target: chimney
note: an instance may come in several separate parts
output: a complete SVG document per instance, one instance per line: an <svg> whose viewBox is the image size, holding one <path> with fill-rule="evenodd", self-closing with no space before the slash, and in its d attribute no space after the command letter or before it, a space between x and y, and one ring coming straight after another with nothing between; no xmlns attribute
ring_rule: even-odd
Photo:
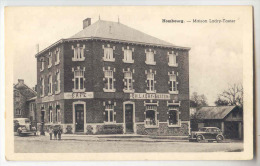
<svg viewBox="0 0 260 166"><path fill-rule="evenodd" d="M89 26L91 25L91 18L85 18L87 19L83 20L83 29L84 29Z"/></svg>
<svg viewBox="0 0 260 166"><path fill-rule="evenodd" d="M20 84L24 84L24 80L22 79L18 79L18 83Z"/></svg>

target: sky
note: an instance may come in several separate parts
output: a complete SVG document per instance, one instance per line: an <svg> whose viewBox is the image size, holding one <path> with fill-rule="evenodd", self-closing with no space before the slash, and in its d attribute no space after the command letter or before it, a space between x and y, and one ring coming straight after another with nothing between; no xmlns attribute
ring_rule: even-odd
<svg viewBox="0 0 260 166"><path fill-rule="evenodd" d="M101 7L97 8L85 7L24 7L14 7L7 9L5 16L5 35L8 45L9 52L13 59L13 80L15 84L18 79L24 79L26 84L31 87L35 86L36 82L36 61L35 57L36 51L36 45L39 44L40 51L57 41L63 38L68 38L82 30L82 21L88 17L92 18L92 23L98 20L100 15L101 20L114 21L118 21L118 16L121 23L141 31L145 33L179 46L191 47L189 55L190 87L190 94L197 92L206 96L208 100L209 105L214 105L214 102L217 98L218 94L227 88L229 84L242 83L243 77L243 26L239 10L224 8L178 7L141 7L137 8L131 7ZM208 23L162 23L162 19L181 19L185 20L202 19L224 19L235 19L237 23L224 23L220 24Z"/></svg>

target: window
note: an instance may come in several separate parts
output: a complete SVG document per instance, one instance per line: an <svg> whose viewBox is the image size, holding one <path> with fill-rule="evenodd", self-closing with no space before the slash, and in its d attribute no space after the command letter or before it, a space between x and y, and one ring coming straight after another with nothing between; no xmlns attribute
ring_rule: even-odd
<svg viewBox="0 0 260 166"><path fill-rule="evenodd" d="M16 115L21 115L21 109L16 109Z"/></svg>
<svg viewBox="0 0 260 166"><path fill-rule="evenodd" d="M154 55L155 53L150 50L148 51L146 51L146 59L145 63L151 65L155 65L156 63L154 60Z"/></svg>
<svg viewBox="0 0 260 166"><path fill-rule="evenodd" d="M41 96L44 96L44 78L41 78Z"/></svg>
<svg viewBox="0 0 260 166"><path fill-rule="evenodd" d="M131 71L127 71L125 72L124 73L124 87L123 91L126 92L133 92L134 90L133 89L133 85L132 72Z"/></svg>
<svg viewBox="0 0 260 166"><path fill-rule="evenodd" d="M169 77L169 93L174 94L178 94L177 87L176 75L174 74L170 74Z"/></svg>
<svg viewBox="0 0 260 166"><path fill-rule="evenodd" d="M148 127L154 127L158 126L157 113L157 106L153 105L148 105L146 106L145 119L145 126Z"/></svg>
<svg viewBox="0 0 260 166"><path fill-rule="evenodd" d="M56 94L60 93L60 71L59 69L56 73L56 79L57 83L56 81L56 87L55 92Z"/></svg>
<svg viewBox="0 0 260 166"><path fill-rule="evenodd" d="M52 76L50 74L48 77L48 95L51 95L52 93Z"/></svg>
<svg viewBox="0 0 260 166"><path fill-rule="evenodd" d="M56 52L54 53L56 53L55 56L55 65L59 64L60 62L60 48L57 48Z"/></svg>
<svg viewBox="0 0 260 166"><path fill-rule="evenodd" d="M74 80L73 78L74 83L74 87L73 92L85 92L84 83L85 80L84 75L84 70L80 69L76 70L74 72Z"/></svg>
<svg viewBox="0 0 260 166"><path fill-rule="evenodd" d="M105 88L103 90L106 92L115 92L114 84L113 71L111 70L106 70L104 71L105 79L104 77L105 84Z"/></svg>
<svg viewBox="0 0 260 166"><path fill-rule="evenodd" d="M49 53L48 60L48 67L49 69L52 65L52 53Z"/></svg>
<svg viewBox="0 0 260 166"><path fill-rule="evenodd" d="M52 123L53 123L53 117L52 106L49 106L49 122Z"/></svg>
<svg viewBox="0 0 260 166"><path fill-rule="evenodd" d="M40 58L41 68L40 66L40 71L43 71L44 69L44 58L42 58L44 57Z"/></svg>
<svg viewBox="0 0 260 166"><path fill-rule="evenodd" d="M114 105L106 105L105 108L105 123L114 123L115 122L114 119Z"/></svg>
<svg viewBox="0 0 260 166"><path fill-rule="evenodd" d="M103 60L105 61L109 61L114 62L115 60L114 56L113 55L113 51L115 48L114 46L112 49L108 43L107 47L104 47L104 44L103 47L104 51L104 55Z"/></svg>
<svg viewBox="0 0 260 166"><path fill-rule="evenodd" d="M168 124L170 126L179 126L179 111L175 108L169 107L169 110L168 115L169 115Z"/></svg>
<svg viewBox="0 0 260 166"><path fill-rule="evenodd" d="M147 88L146 92L149 93L155 93L154 82L154 73L150 72L147 74Z"/></svg>
<svg viewBox="0 0 260 166"><path fill-rule="evenodd" d="M131 51L128 46L127 49L122 48L124 52L124 57L123 62L126 63L134 63L134 59L133 61L132 56L133 48Z"/></svg>
<svg viewBox="0 0 260 166"><path fill-rule="evenodd" d="M59 123L61 122L61 116L60 113L61 115L60 110L60 105L57 105L56 108L56 122Z"/></svg>
<svg viewBox="0 0 260 166"><path fill-rule="evenodd" d="M173 67L177 67L178 66L176 58L177 56L178 55L173 53L175 52L172 52L171 54L168 52L169 61L168 65Z"/></svg>
<svg viewBox="0 0 260 166"><path fill-rule="evenodd" d="M73 56L72 61L84 61L85 59L84 55L85 45L82 46L84 47L80 47L80 44L77 44L77 47L74 48L72 45L72 49L74 50L74 58Z"/></svg>

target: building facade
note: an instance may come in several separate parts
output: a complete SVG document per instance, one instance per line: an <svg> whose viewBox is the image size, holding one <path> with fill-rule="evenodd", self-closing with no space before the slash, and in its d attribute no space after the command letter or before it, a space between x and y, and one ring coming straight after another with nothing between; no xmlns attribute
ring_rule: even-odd
<svg viewBox="0 0 260 166"><path fill-rule="evenodd" d="M156 135L165 135L188 136L190 123L189 114L189 48L176 46L126 26L118 22L113 22L100 20L92 25L89 18L83 21L83 30L70 38L60 40L37 54L37 107L39 123L44 122L45 129L52 125L58 124L62 126L65 133L72 133L79 132L89 134L116 134L130 133Z"/></svg>

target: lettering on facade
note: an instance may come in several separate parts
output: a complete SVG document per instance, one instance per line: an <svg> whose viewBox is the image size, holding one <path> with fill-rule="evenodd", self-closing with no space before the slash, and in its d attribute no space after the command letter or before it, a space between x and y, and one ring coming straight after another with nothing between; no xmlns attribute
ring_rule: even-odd
<svg viewBox="0 0 260 166"><path fill-rule="evenodd" d="M92 92L73 92L71 93L64 93L64 99L83 99L94 98L94 93Z"/></svg>
<svg viewBox="0 0 260 166"><path fill-rule="evenodd" d="M133 93L131 94L130 95L130 99L150 99L165 100L169 100L170 98L170 94L157 93L155 94L139 93Z"/></svg>

